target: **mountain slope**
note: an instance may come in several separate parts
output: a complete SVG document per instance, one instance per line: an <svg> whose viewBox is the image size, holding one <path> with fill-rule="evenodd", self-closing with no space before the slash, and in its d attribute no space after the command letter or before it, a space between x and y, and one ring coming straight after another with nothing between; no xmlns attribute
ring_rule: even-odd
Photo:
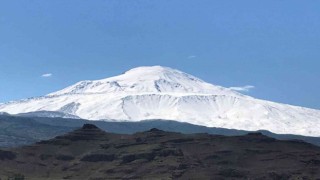
<svg viewBox="0 0 320 180"><path fill-rule="evenodd" d="M263 129L276 133L285 134L296 134L310 136L320 136L320 111L311 109L270 102L249 97L236 92L229 89L207 83L193 76L174 69L158 66L141 67L130 70L121 75L105 79L92 81L82 81L64 89L42 97L32 98L24 100L0 104L0 112L7 112L11 114L15 114L39 111L55 111L75 116L86 119L97 120L136 121L150 119L162 119L173 120L211 127L216 127L236 129L253 131Z"/></svg>
<svg viewBox="0 0 320 180"><path fill-rule="evenodd" d="M60 135L71 131L72 130L77 129L74 127L70 127L62 125L52 125L38 122L32 118L26 117L17 117L5 115L0 115L0 147L13 147L32 144L41 140L45 140L53 138L58 135ZM81 126L77 126L77 128L80 127Z"/></svg>
<svg viewBox="0 0 320 180"><path fill-rule="evenodd" d="M252 132L240 130L208 127L189 124L175 121L161 120L148 120L136 122L118 122L98 121L79 119L53 118L43 117L28 117L16 116L0 115L0 147L15 147L32 144L41 140L46 140L78 128L85 124L93 124L110 133L127 134L133 134L139 132L146 131L153 128L161 129L161 130L188 134L193 133L206 133L216 135L223 135L227 136L244 135ZM281 140L291 140L304 141L315 145L320 146L320 137L311 137L286 134L276 134L266 131L258 131L265 135Z"/></svg>
<svg viewBox="0 0 320 180"><path fill-rule="evenodd" d="M6 179L10 177L24 177L28 179L152 179L316 179L320 178L320 148L303 142L289 141L279 141L265 136L259 133L253 133L242 136L235 136L231 137L203 134L183 134L163 131L155 129L130 135L107 133L93 125L87 124L81 128L69 133L50 140L40 142L34 145L4 150L0 150L0 179Z"/></svg>

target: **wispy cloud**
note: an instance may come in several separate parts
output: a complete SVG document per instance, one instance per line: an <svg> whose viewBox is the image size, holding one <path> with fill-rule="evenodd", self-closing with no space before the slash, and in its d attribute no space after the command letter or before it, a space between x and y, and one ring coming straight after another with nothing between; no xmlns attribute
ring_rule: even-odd
<svg viewBox="0 0 320 180"><path fill-rule="evenodd" d="M191 55L186 58L191 59L198 57L194 55Z"/></svg>
<svg viewBox="0 0 320 180"><path fill-rule="evenodd" d="M248 92L256 87L252 85L245 85L247 86L234 87L230 87L229 89L242 92Z"/></svg>
<svg viewBox="0 0 320 180"><path fill-rule="evenodd" d="M41 77L46 78L52 77L54 75L51 73L44 73L46 74L42 74Z"/></svg>

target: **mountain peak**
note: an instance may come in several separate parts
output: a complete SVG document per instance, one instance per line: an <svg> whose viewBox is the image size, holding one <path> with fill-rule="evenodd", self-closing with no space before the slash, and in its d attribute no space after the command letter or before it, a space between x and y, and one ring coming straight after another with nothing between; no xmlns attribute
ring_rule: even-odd
<svg viewBox="0 0 320 180"><path fill-rule="evenodd" d="M188 94L192 93L211 94L221 94L228 95L232 94L235 96L239 94L226 88L224 88L207 83L200 79L191 75L178 70L167 67L159 66L142 66L127 71L123 74L116 76L99 80L87 81L81 81L60 91L49 94L50 95L78 94L107 93L130 93L128 94L137 93L141 94L146 93L179 93Z"/></svg>
<svg viewBox="0 0 320 180"><path fill-rule="evenodd" d="M158 66L142 66L131 69L125 72L124 75L153 75L158 77L169 76L178 76L193 77L194 79L201 80L190 75L179 70L168 67L162 66L156 65Z"/></svg>
<svg viewBox="0 0 320 180"><path fill-rule="evenodd" d="M92 124L85 124L79 129L77 129L64 135L60 136L57 137L52 140L46 141L41 142L44 143L55 143L56 141L60 141L66 139L75 141L82 140L94 140L105 139L108 134L108 133L104 131L96 126Z"/></svg>
<svg viewBox="0 0 320 180"><path fill-rule="evenodd" d="M100 129L98 127L92 124L84 124L82 128L83 129Z"/></svg>
<svg viewBox="0 0 320 180"><path fill-rule="evenodd" d="M124 74L139 73L159 73L172 72L176 72L179 70L171 69L173 68L157 65L155 66L142 66L133 68L125 72Z"/></svg>
<svg viewBox="0 0 320 180"><path fill-rule="evenodd" d="M179 70L168 67L160 66L140 66L142 67L137 67L127 71L122 75L123 77L130 76L127 78L134 78L134 77L141 80L152 80L154 81L161 80L173 81L179 83L179 81L183 80L188 81L195 81L204 83L204 81L198 78L186 73Z"/></svg>

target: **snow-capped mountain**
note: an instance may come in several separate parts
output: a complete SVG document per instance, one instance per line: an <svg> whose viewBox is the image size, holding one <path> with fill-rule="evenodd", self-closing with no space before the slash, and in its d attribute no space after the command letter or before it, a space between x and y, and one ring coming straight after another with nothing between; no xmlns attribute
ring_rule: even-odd
<svg viewBox="0 0 320 180"><path fill-rule="evenodd" d="M320 136L320 110L316 110L277 103L256 99L239 93L229 89L207 83L193 76L177 70L165 67L157 66L150 67L139 67L128 71L121 75L101 80L87 81L82 81L59 91L40 97L0 104L0 112L7 112L11 114L17 114L38 111L59 112L86 119L97 120L136 121L151 119L164 119L181 121L204 126L228 128L247 130L258 130L263 129L282 134L295 134L313 136Z"/></svg>

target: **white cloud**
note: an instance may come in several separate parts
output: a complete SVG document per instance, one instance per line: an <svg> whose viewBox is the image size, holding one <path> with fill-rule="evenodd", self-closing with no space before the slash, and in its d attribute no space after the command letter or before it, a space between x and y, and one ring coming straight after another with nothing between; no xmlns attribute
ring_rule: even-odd
<svg viewBox="0 0 320 180"><path fill-rule="evenodd" d="M245 85L247 86L234 87L230 87L229 89L242 92L249 92L250 90L255 88L255 86L249 85Z"/></svg>
<svg viewBox="0 0 320 180"><path fill-rule="evenodd" d="M191 55L186 58L191 59L198 57L194 55Z"/></svg>
<svg viewBox="0 0 320 180"><path fill-rule="evenodd" d="M41 77L47 78L52 77L53 74L51 73L44 73L46 74L42 74Z"/></svg>

